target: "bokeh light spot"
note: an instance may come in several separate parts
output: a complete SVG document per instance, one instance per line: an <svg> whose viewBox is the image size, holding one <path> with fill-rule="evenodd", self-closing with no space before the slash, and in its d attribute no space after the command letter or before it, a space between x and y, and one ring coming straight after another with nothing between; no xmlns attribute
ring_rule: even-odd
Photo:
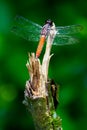
<svg viewBox="0 0 87 130"><path fill-rule="evenodd" d="M8 102L12 102L17 96L17 92L15 88L13 87L15 86L7 85L4 85L0 86L0 95L2 99Z"/></svg>

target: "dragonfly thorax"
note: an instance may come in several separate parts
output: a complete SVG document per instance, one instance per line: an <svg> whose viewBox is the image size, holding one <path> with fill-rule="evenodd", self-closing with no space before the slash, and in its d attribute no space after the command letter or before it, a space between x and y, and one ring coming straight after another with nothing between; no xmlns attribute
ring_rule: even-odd
<svg viewBox="0 0 87 130"><path fill-rule="evenodd" d="M43 26L41 31L41 35L48 36L49 33L51 28L53 25L54 24L50 22L52 21L47 21L47 23Z"/></svg>

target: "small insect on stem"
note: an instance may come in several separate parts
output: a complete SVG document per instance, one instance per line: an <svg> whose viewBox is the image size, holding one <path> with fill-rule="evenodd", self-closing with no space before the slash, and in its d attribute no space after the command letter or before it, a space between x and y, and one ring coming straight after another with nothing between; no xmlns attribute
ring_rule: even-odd
<svg viewBox="0 0 87 130"><path fill-rule="evenodd" d="M18 16L15 18L14 25L12 28L12 32L13 32L18 35L29 41L33 41L38 42L39 40L39 42L36 53L36 57L37 59L40 55L43 48L44 44L47 39L48 36L52 29L53 25L53 21L51 20L47 20L44 25L45 26L40 26L40 25L33 22L20 16ZM53 40L52 45L70 45L78 42L78 40L72 36L74 35L72 34L80 33L78 32L82 31L83 27L80 25L71 25L69 26L61 26L55 27L56 33L55 37L53 37Z"/></svg>
<svg viewBox="0 0 87 130"><path fill-rule="evenodd" d="M53 26L53 22L51 20L47 20L44 26L42 27L40 40L37 48L36 54L36 58L38 58L40 55L43 47L46 39L49 33L52 26Z"/></svg>

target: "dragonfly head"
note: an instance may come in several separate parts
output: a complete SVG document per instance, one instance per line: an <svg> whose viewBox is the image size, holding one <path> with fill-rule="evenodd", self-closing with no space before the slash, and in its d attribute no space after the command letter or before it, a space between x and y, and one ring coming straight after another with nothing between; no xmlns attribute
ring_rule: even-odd
<svg viewBox="0 0 87 130"><path fill-rule="evenodd" d="M53 21L49 19L45 21L45 23L51 25L49 26L53 26Z"/></svg>

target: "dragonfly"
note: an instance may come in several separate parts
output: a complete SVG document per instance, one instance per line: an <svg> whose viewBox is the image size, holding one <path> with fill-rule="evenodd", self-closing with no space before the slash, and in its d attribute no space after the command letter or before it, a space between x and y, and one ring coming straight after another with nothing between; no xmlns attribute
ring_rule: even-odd
<svg viewBox="0 0 87 130"><path fill-rule="evenodd" d="M53 21L49 19L47 20L46 21L44 25L45 26L42 26L25 18L21 16L16 16L15 21L14 19L14 24L12 28L12 32L29 41L39 42L36 52L36 57L37 59L40 55L45 42L49 34L51 29L52 29L53 23ZM73 34L79 33L82 29L82 26L80 25L71 25L69 26L61 26L55 27L56 31L56 34L53 41L53 45L68 45L73 44L78 42L78 38L77 40L74 36L73 38Z"/></svg>

